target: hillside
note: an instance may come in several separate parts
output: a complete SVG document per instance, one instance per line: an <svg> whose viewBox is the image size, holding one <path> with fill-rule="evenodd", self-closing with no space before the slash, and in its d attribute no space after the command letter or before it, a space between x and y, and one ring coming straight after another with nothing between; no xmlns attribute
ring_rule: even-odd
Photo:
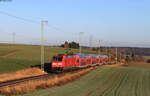
<svg viewBox="0 0 150 96"><path fill-rule="evenodd" d="M115 54L116 48L118 49L118 52L120 52L124 54L131 55L131 54L143 56L150 56L150 48L134 47L105 47L106 46L100 48L101 51L108 51L109 49L110 52L114 52ZM94 48L98 50L100 49L98 48Z"/></svg>
<svg viewBox="0 0 150 96"><path fill-rule="evenodd" d="M14 44L16 45L8 44L0 44L0 73L5 73L12 72L22 69L28 68L34 65L39 65L40 63L40 59L41 61L40 56L40 46L34 45L28 45ZM51 59L51 57L57 54L61 54L65 53L66 49L65 48L53 47L46 46L45 49L45 62L49 62ZM83 52L88 53L97 53L93 51L83 50ZM71 49L71 51L76 52L78 52L78 49Z"/></svg>

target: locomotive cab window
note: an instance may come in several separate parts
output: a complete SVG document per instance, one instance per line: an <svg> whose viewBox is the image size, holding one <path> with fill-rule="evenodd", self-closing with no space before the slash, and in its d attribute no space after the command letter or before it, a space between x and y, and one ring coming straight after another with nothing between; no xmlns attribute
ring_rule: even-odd
<svg viewBox="0 0 150 96"><path fill-rule="evenodd" d="M53 57L53 61L62 61L62 57Z"/></svg>

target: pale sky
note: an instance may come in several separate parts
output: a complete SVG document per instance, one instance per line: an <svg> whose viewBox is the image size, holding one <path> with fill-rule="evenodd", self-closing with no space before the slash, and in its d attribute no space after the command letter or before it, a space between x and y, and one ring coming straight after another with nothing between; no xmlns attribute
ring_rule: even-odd
<svg viewBox="0 0 150 96"><path fill-rule="evenodd" d="M16 34L16 43L34 43L39 44L40 38L40 24L41 20L48 20L48 26L45 26L45 36L46 44L59 44L65 41L79 41L79 32L85 32L82 36L82 45L89 45L89 39L92 35L92 46L98 46L98 40L102 40L102 45L121 46L129 46L146 47L150 47L150 26L149 28L150 22L150 1L148 0L13 0L10 2L0 2L0 42L12 42L12 33L15 32ZM30 22L22 20L22 18L33 21L37 22L37 24ZM14 16L20 17L18 19ZM12 16L8 16L8 14L11 15Z"/></svg>

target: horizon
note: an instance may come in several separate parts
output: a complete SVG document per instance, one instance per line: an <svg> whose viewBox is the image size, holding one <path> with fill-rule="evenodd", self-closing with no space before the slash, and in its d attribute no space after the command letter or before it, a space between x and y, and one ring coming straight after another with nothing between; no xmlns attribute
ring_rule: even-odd
<svg viewBox="0 0 150 96"><path fill-rule="evenodd" d="M107 48L140 48L144 49L142 48L149 49L150 49L149 47L144 47L130 46L115 46L111 45L113 46L102 45L101 47L105 48L109 47ZM21 45L34 46L41 46L41 44L36 44L22 43L14 43L16 44L8 43L4 42L6 43L2 42L0 42L0 44L4 44L13 45ZM52 45L46 44L43 46L48 47L61 47L61 44L56 45ZM91 46L93 47L89 46L86 46L82 45L81 47L95 48L98 48L100 46ZM64 41L63 45L65 43ZM77 41L76 43L78 43Z"/></svg>

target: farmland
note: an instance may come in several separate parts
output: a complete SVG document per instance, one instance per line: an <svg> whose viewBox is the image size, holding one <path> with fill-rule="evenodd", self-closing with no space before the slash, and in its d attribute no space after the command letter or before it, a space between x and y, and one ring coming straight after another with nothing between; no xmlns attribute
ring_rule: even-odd
<svg viewBox="0 0 150 96"><path fill-rule="evenodd" d="M133 68L119 67L102 67L104 68L99 68L90 72L90 73L86 75L71 83L66 84L66 85L54 87L53 88L36 91L32 93L26 94L23 96L149 96L150 92L149 89L150 91L150 70L146 69Z"/></svg>
<svg viewBox="0 0 150 96"><path fill-rule="evenodd" d="M149 96L150 92L150 72L149 67L150 69L150 64L143 62L130 62L128 67L104 67L98 68L81 77L76 80L71 82L64 85L52 87L53 88L43 89L38 89L37 91L24 94L20 95L29 96ZM34 65L39 65L40 63L40 46L34 45L22 45L0 44L0 66L1 64L0 70L0 74L2 73L6 73L13 72L19 70L28 68ZM53 55L65 53L66 49L57 47L50 47L46 46L45 49L45 62L50 62L51 58ZM82 50L86 53L92 53L96 54L96 52L86 50ZM74 52L78 52L78 49L70 49Z"/></svg>
<svg viewBox="0 0 150 96"><path fill-rule="evenodd" d="M142 62L130 62L128 67L136 68L149 69L150 69L150 63Z"/></svg>
<svg viewBox="0 0 150 96"><path fill-rule="evenodd" d="M19 70L28 68L32 66L33 65L39 65L40 63L40 46L34 45L29 45L13 44L14 45L10 44L0 44L0 73L4 73L13 72ZM46 46L45 49L45 62L49 62L50 61L52 56L57 54L61 54L65 53L66 49L57 47L50 47ZM96 53L96 52L85 50L83 50L83 52L88 53ZM78 49L71 49L71 51L76 52L78 52Z"/></svg>

